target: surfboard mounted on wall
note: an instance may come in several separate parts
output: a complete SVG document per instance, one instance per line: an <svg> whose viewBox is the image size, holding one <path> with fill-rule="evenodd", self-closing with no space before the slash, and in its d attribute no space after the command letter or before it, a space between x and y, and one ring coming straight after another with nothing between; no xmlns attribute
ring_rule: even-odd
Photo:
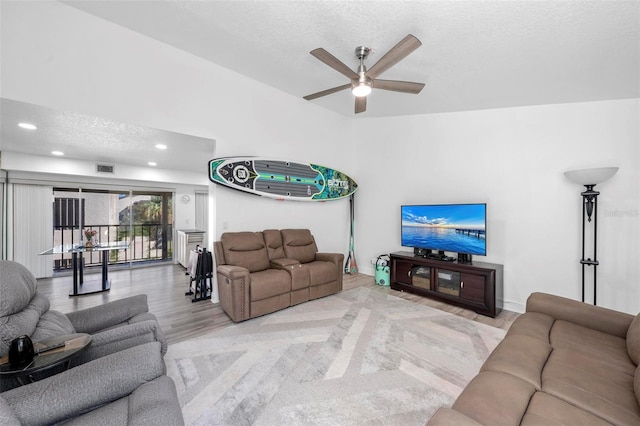
<svg viewBox="0 0 640 426"><path fill-rule="evenodd" d="M209 179L213 182L234 189L256 195L279 199L303 201L327 201L340 199L348 197L357 190L357 184L353 179L344 173L331 168L310 163L304 163L255 157L225 157L211 160L209 164Z"/></svg>

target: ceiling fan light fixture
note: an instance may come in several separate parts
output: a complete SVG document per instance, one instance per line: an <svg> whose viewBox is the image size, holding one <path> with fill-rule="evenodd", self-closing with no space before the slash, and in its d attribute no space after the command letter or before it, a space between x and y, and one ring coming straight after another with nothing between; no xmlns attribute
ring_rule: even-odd
<svg viewBox="0 0 640 426"><path fill-rule="evenodd" d="M361 63L358 68L358 79L352 79L352 94L357 97L366 97L372 92L373 80L366 75L366 68L362 62L369 52L368 48L361 47L360 49L366 49L366 52L362 53L358 56L361 61ZM358 49L356 51L358 55Z"/></svg>
<svg viewBox="0 0 640 426"><path fill-rule="evenodd" d="M359 81L359 82L352 84L352 94L357 97L365 97L371 93L372 91L371 83L366 81Z"/></svg>
<svg viewBox="0 0 640 426"><path fill-rule="evenodd" d="M17 124L19 127L28 130L37 130L37 126L31 123L25 122L21 122Z"/></svg>
<svg viewBox="0 0 640 426"><path fill-rule="evenodd" d="M354 110L356 114L366 111L367 98L375 85L376 89L413 94L419 94L425 84L421 83L393 80L377 80L378 76L402 60L422 44L415 36L409 34L383 55L368 71L363 62L372 50L363 45L356 48L355 55L361 61L356 72L352 69L323 48L313 49L310 54L340 73L350 79L350 83L344 84L302 97L307 100L311 100L351 88L352 94L356 97Z"/></svg>

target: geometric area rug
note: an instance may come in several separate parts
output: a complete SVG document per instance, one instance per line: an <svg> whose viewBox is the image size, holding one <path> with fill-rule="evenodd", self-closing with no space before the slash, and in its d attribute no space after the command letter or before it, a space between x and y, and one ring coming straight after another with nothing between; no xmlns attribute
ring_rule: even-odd
<svg viewBox="0 0 640 426"><path fill-rule="evenodd" d="M242 322L204 336L171 345L165 358L168 374L175 381L186 425L423 425L440 406L450 406L505 334L503 330L359 286L334 295L304 303L261 317Z"/></svg>

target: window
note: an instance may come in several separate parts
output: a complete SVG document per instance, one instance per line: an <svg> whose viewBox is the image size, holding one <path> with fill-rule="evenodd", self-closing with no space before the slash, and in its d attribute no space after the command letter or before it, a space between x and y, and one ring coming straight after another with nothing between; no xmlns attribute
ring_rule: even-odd
<svg viewBox="0 0 640 426"><path fill-rule="evenodd" d="M54 245L83 244L82 230L89 229L96 231L94 244L121 241L127 241L129 245L128 251L112 251L109 255L109 263L121 263L168 260L172 258L173 194L169 192L98 190L92 189L54 188L53 213L53 237ZM54 259L54 270L69 269L71 255L63 254ZM99 265L101 262L99 251L83 253L85 266Z"/></svg>
<svg viewBox="0 0 640 426"><path fill-rule="evenodd" d="M78 228L80 225L80 217L84 218L84 208L85 204L84 201L77 198L54 198L54 207L53 218L54 228L61 229ZM82 201L82 210L80 207L80 201Z"/></svg>

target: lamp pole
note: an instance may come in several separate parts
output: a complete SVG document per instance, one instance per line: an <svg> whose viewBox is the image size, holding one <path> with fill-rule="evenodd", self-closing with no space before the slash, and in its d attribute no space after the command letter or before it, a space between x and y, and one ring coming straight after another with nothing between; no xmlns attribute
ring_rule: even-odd
<svg viewBox="0 0 640 426"><path fill-rule="evenodd" d="M600 193L592 188L596 185L584 185L588 189L581 193L583 200L582 235L582 257L580 261L582 268L582 302L585 302L585 266L593 266L593 304L597 306L597 277L596 268L599 263L597 260L597 197ZM586 233L586 229L587 223L592 221L593 216L593 259L589 258L585 259Z"/></svg>
<svg viewBox="0 0 640 426"><path fill-rule="evenodd" d="M587 266L593 266L593 304L597 305L597 275L596 270L599 263L597 259L597 198L600 193L593 188L597 185L609 179L617 173L619 167L604 167L597 168L568 171L564 173L567 178L575 183L585 186L586 190L580 193L583 198L582 217L582 256L580 262L582 266L582 302L585 302L585 275ZM586 254L586 234L587 222L591 223L593 221L593 256L585 258Z"/></svg>

